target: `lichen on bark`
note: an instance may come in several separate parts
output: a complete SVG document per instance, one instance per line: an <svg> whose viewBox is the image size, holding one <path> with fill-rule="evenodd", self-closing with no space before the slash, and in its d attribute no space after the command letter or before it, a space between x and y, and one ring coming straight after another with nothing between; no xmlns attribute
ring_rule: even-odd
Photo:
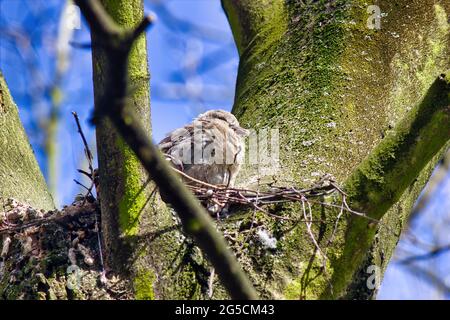
<svg viewBox="0 0 450 320"><path fill-rule="evenodd" d="M18 109L13 100L2 73L0 72L0 205L8 198L12 197L41 209L54 209L54 204L29 142L19 117Z"/></svg>
<svg viewBox="0 0 450 320"><path fill-rule="evenodd" d="M292 180L300 186L306 186L325 173L331 173L340 184L344 184L364 158L388 135L425 95L435 79L449 68L448 16L450 5L447 1L381 1L377 3L382 13L380 30L367 28L369 2L352 0L321 1L274 1L259 7L259 2L250 0L240 2L223 0L223 6L228 16L240 53L240 62L233 110L244 127L259 129L266 127L278 128L280 137L280 158L281 170L276 174L279 180ZM303 225L280 241L282 249L274 259L272 277L265 285L267 296L293 298L372 298L376 292L364 286L369 275L364 267L374 263L384 271L415 199L425 184L432 169L442 154L448 148L448 144L427 160L426 166L390 209L382 208L386 228L366 230L376 238L367 237L368 247L355 245L355 251L359 248L365 252L356 253L367 258L358 272L348 266L347 273L354 281L343 285L337 283L334 291L329 289L335 280L319 272L320 262L310 264L313 248ZM343 219L334 243L327 251L330 262L328 274L332 276L346 242L345 231L348 227L348 219ZM276 17L275 12L283 12L282 26L287 26L281 37L278 29L266 35L269 24L264 18ZM241 177L241 182L265 178L258 174L258 166L247 166ZM273 212L294 215L300 208L294 206L276 208ZM250 272L253 280L258 282L259 276L256 269ZM330 231L328 226L322 231L325 240ZM320 234L321 226L314 226L314 233ZM313 279L316 274L320 276L308 284L305 278ZM322 214L319 209L314 216L318 219ZM269 228L277 230L273 222Z"/></svg>
<svg viewBox="0 0 450 320"><path fill-rule="evenodd" d="M172 218L170 211L154 192L155 188L154 184L149 182L149 178L136 156L118 134L109 120L105 119L97 125L97 142L99 158L100 188L100 200L102 208L102 228L106 246L107 262L112 269L122 275L128 276L136 298L189 298L193 287L194 293L198 285L190 275L190 260L186 258L186 246L180 240L180 228ZM149 75L148 71L146 37L142 33L133 44L128 56L127 79L122 79L124 85L128 84L127 109L138 115L138 120L150 139ZM137 26L143 20L143 4L142 0L124 1L103 0L102 4L117 26L124 31ZM93 33L93 44L94 93L97 105L104 92L105 85L111 73L106 67L117 67L107 59L108 55L103 52L101 47L94 44L103 41Z"/></svg>

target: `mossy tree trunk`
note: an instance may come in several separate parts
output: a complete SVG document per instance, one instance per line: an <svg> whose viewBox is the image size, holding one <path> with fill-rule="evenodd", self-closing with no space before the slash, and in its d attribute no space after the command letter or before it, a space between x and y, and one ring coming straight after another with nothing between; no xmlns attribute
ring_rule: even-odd
<svg viewBox="0 0 450 320"><path fill-rule="evenodd" d="M96 131L99 172L99 194L102 216L102 228L105 245L106 264L109 269L119 272L125 272L128 266L126 262L132 252L128 239L138 233L140 214L146 211L146 199L149 194L146 184L147 178L136 157L126 145L108 120L102 120L97 126ZM129 90L133 92L130 96L128 107L138 114L142 125L150 137L150 114L149 77L145 35L143 35L135 43L130 55L129 66L130 86ZM102 4L117 24L126 27L133 27L143 19L143 6L142 1L112 1L104 0ZM93 77L95 104L97 105L108 79L108 74L106 56L101 46L95 44L103 40L92 33L93 51Z"/></svg>
<svg viewBox="0 0 450 320"><path fill-rule="evenodd" d="M18 110L11 96L5 80L0 71L0 208L7 198L13 198L21 202L29 204L36 208L49 210L54 208L54 204L27 137L19 117Z"/></svg>
<svg viewBox="0 0 450 320"><path fill-rule="evenodd" d="M179 226L166 206L160 199L154 185L149 179L139 160L119 135L108 119L103 119L96 127L100 183L99 199L101 204L103 237L105 244L105 254L107 269L122 278L128 280L135 298L139 299L190 298L200 295L201 287L198 283L190 258L193 245L186 245ZM128 91L127 108L136 115L149 138L151 137L149 83L150 78L148 70L146 37L144 32L134 43L128 57L128 79L123 79ZM124 30L134 28L143 20L143 0L102 0L101 3L115 23ZM109 77L114 73L106 69L109 64L101 46L95 45L103 40L94 33L92 34L93 52L93 75L95 104L98 104Z"/></svg>
<svg viewBox="0 0 450 320"><path fill-rule="evenodd" d="M278 179L294 180L299 185L307 185L326 173L332 174L341 185L345 185L358 166L386 136L395 131L397 124L428 94L448 105L448 98L427 92L437 77L450 68L449 16L450 5L448 1L423 1L395 0L370 2L353 0L317 1L249 0L240 1L221 0L231 26L240 56L240 61L233 112L237 115L243 126L258 129L267 127L279 129L281 170L277 173ZM348 238L353 229L351 219L342 220L336 240L328 250L329 263L325 274L320 267L320 259L310 259L314 248L304 226L298 227L282 238L280 246L283 250L270 261L271 277L261 276L255 266L249 269L254 281L265 296L277 298L373 298L377 291L368 288L367 281L374 271L367 268L371 265L378 266L382 276L413 204L438 160L449 146L449 142L427 158L419 172L398 199L385 198L389 207L374 216L382 219L382 226L374 233L365 223L367 237ZM368 7L374 3L381 9L381 29L369 28L368 24L375 22ZM253 181L258 172L257 166L248 166L242 181ZM326 240L330 230L330 226L316 225L314 231ZM299 208L280 207L273 212L294 214ZM373 181L386 179L380 169L379 176L369 177ZM448 128L436 128L448 139ZM415 173L404 168L405 178ZM320 212L315 212L315 218L320 218ZM434 142L428 141L430 150ZM398 182L399 187L403 182L403 177Z"/></svg>

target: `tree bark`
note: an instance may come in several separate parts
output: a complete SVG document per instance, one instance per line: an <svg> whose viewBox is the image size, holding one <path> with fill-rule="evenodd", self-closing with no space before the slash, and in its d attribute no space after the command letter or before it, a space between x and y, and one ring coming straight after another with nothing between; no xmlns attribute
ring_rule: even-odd
<svg viewBox="0 0 450 320"><path fill-rule="evenodd" d="M27 137L19 117L18 110L11 96L5 80L0 71L0 206L8 198L13 198L21 202L29 204L36 208L49 210L54 208L54 204Z"/></svg>
<svg viewBox="0 0 450 320"><path fill-rule="evenodd" d="M115 277L103 284L99 281L102 277L101 261L94 218L97 210L95 203L86 203L82 198L64 210L44 213L49 217L70 215L75 212L82 215L67 225L55 222L42 224L39 228L12 230L3 229L0 234L5 235L0 244L10 241L8 253L0 258L0 298L11 299L201 299L206 297L211 273L210 265L204 255L182 229L181 223L173 211L168 209L157 193L150 195L155 186L147 181L147 177L134 154L119 137L108 122L103 122L98 127L98 146L103 149L103 155L99 155L100 183L99 195L102 214L102 229L106 245L102 254L107 254L109 273ZM150 138L149 118L148 89L148 80L145 38L142 34L131 52L127 73L130 77L128 111L135 114L140 112L141 124ZM142 1L126 1L116 2L104 0L105 7L120 26L135 27L142 19ZM95 100L97 105L111 73L106 68L106 55L96 47L97 41L102 41L101 37L92 35ZM24 247L22 238L32 237L33 252L28 252ZM120 37L129 28L119 29L113 25L113 31ZM19 205L17 209L22 215L27 216L28 207ZM226 291L220 286L217 291L226 297ZM107 200L115 203L110 207ZM128 79L119 79L126 84ZM92 1L97 7L100 2ZM91 257L86 260L85 252Z"/></svg>
<svg viewBox="0 0 450 320"><path fill-rule="evenodd" d="M190 240L186 241L174 212L169 210L155 192L155 186L150 182L137 157L119 135L109 120L101 120L97 127L97 142L99 158L100 184L100 198L102 217L102 228L106 246L105 250L108 267L118 276L129 280L135 298L140 299L191 298L200 296L205 290L205 283L208 272L202 264L206 262L202 254L193 252L194 247ZM149 140L150 130L149 82L145 35L138 36L128 56L128 70L124 72L116 72L107 67L121 68L123 59L121 48L104 48L105 36L122 37L125 32L135 28L143 19L143 4L141 0L129 1L118 1L103 0L102 4L115 23L110 23L108 17L100 15L104 20L91 27L93 47L94 89L96 112L101 113L100 105L105 91L112 82L123 85L110 85L122 93L124 87L127 91L124 95L120 94L118 104L122 103L123 96L127 96L124 114L131 115L125 121L129 126L137 117ZM110 30L105 34L95 33L102 29L101 24ZM110 101L119 96L118 92L110 92L114 95ZM116 79L120 75L128 75L127 79ZM95 18L89 22L95 22Z"/></svg>
<svg viewBox="0 0 450 320"><path fill-rule="evenodd" d="M148 179L138 160L132 152L126 145L108 120L101 120L96 129L100 184L100 198L102 217L102 228L105 245L105 255L107 267L117 272L127 272L128 260L132 254L132 245L129 240L138 233L140 216L148 210L148 198L151 190L147 189ZM137 114L146 133L150 136L150 117L149 76L147 60L146 39L143 34L135 43L130 54L129 66L130 87L127 89L133 92L129 97L128 108L132 109ZM119 26L130 27L137 25L143 19L143 6L142 1L112 1L106 0L102 2L106 10ZM93 76L95 105L97 105L106 85L108 72L105 53L98 44L103 40L94 33L92 35L93 51Z"/></svg>
<svg viewBox="0 0 450 320"><path fill-rule="evenodd" d="M297 185L308 185L325 173L331 173L339 184L352 189L350 178L361 164L388 135L395 134L400 121L409 116L413 107L426 104L425 96L444 109L448 104L448 97L437 94L432 95L429 90L436 78L450 67L449 22L450 3L446 1L376 1L382 12L381 29L368 29L368 22L374 21L367 11L369 4L362 1L290 1L222 0L240 55L240 62L233 110L244 127L259 129L267 127L279 129L281 170L276 174L279 180L294 180ZM402 169L405 176L396 181L391 180L395 196L384 194L378 203L379 207L364 208L366 212L379 211L372 216L383 219L375 233L366 225L354 238L353 218L342 221L335 240L328 250L327 272L321 271L319 259L312 258L314 249L304 226L298 226L280 239L281 252L267 259L271 275L260 274L261 262L252 266L252 278L266 297L296 299L335 298L367 299L375 296L377 290L369 289L367 282L373 273L368 267L373 265L379 268L381 277L398 241L401 230L416 199L437 162L450 145L448 127L436 127L446 142L433 146L439 138L434 137L423 150L428 156L420 166ZM247 166L241 182L256 181L255 176L265 181L258 166ZM316 225L314 231L322 240L319 245L324 246L332 228L328 225ZM279 207L274 212L294 215L298 207ZM383 171L372 170L370 179L384 181ZM275 233L279 227L275 222L267 228ZM414 176L406 187L401 186L409 175ZM313 213L318 220L324 213L319 210ZM369 187L359 191L369 193L374 191ZM358 207L358 202L354 201L353 206Z"/></svg>

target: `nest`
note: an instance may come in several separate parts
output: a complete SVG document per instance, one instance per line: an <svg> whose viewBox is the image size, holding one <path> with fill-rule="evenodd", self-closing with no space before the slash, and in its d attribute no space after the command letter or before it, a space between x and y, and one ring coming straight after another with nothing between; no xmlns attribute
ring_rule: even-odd
<svg viewBox="0 0 450 320"><path fill-rule="evenodd" d="M116 278L106 281L101 251L99 224L99 208L96 200L91 197L87 198L80 196L70 205L60 210L45 211L39 210L10 198L3 202L3 207L0 212L0 299L123 299L131 295L124 282Z"/></svg>
<svg viewBox="0 0 450 320"><path fill-rule="evenodd" d="M247 233L247 237L239 243L236 238L229 235L229 230L223 229L224 236L236 244L234 248L237 256L250 239L256 239L265 249L276 249L277 239L271 236L264 225L258 225L255 217L257 212L261 212L270 218L289 222L293 227L299 223L304 223L309 237L321 260L323 271L326 272L327 250L334 240L338 229L340 219L346 213L367 219L374 223L379 223L379 221L370 217L363 213L353 210L347 203L347 195L331 175L327 174L322 177L309 188L299 188L292 186L279 186L277 181L259 186L258 190L212 185L191 177L179 170L173 169L187 181L187 186L210 213L216 215L218 222L232 216L234 212L252 209L253 213L251 222L247 229L243 230L239 226L239 232ZM312 227L315 222L332 224L332 230L328 239L325 243L325 248L321 247ZM294 216L287 216L278 214L278 210L268 210L271 206L284 204L295 203L300 204L301 214ZM334 209L335 216L327 221L313 219L313 206L319 206Z"/></svg>

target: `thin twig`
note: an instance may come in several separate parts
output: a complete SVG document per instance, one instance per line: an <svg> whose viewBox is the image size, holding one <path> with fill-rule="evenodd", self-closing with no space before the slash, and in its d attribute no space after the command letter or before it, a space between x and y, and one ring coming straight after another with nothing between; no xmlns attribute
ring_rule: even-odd
<svg viewBox="0 0 450 320"><path fill-rule="evenodd" d="M92 162L93 160L93 156L86 139L84 133L80 124L79 118L76 112L74 111L73 110L72 114L75 120L77 126L78 132L80 135L82 139L87 160L88 160L89 169L91 174L93 174L93 170L94 171ZM90 178L93 179L93 177Z"/></svg>
<svg viewBox="0 0 450 320"><path fill-rule="evenodd" d="M95 183L95 171L93 167L93 155L90 149L83 131L77 113L73 111L72 114L75 120L78 130L83 142L84 147L85 155L88 161L89 173L81 169L77 171L85 175L90 178L91 182L89 187L84 186L83 184L78 181L74 179L75 183L87 189L87 193L84 199L83 204L84 205L87 199L87 195L91 195L95 199L94 195L92 194L92 190L96 184ZM97 215L95 215L95 227L97 235L97 243L99 252L101 271L100 282L104 284L107 282L106 273L104 266L102 244L102 240L101 231L98 222Z"/></svg>
<svg viewBox="0 0 450 320"><path fill-rule="evenodd" d="M208 297L211 299L213 295L214 290L213 285L214 283L215 271L214 267L211 267L211 268L208 284Z"/></svg>

